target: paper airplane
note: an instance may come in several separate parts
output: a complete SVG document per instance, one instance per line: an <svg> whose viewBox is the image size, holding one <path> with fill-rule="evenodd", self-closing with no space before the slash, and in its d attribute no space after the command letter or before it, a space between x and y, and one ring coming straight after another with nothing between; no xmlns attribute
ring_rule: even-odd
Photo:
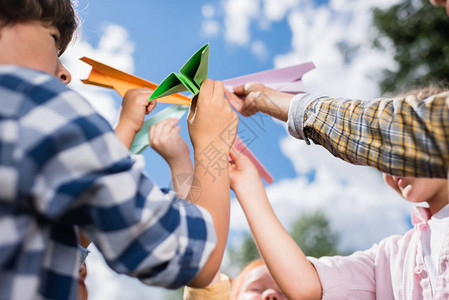
<svg viewBox="0 0 449 300"><path fill-rule="evenodd" d="M273 177L263 165L249 149L244 142L240 139L238 135L237 134L234 143L232 147L245 155L250 159L257 169L260 177L264 179L268 184L272 183L274 179Z"/></svg>
<svg viewBox="0 0 449 300"><path fill-rule="evenodd" d="M87 57L82 57L81 60L92 66L92 69L87 79L81 81L84 83L114 89L123 97L129 89L145 87L155 90L158 86L158 85L154 83L116 69ZM158 99L158 102L185 105L190 105L191 100L189 97L179 94L176 94Z"/></svg>
<svg viewBox="0 0 449 300"><path fill-rule="evenodd" d="M199 49L184 65L180 70L179 73L172 73L168 75L150 96L150 100L180 92L189 91L195 96L199 91L202 81L207 78L208 68L209 44L206 44Z"/></svg>
<svg viewBox="0 0 449 300"><path fill-rule="evenodd" d="M131 146L130 151L133 153L140 154L149 144L149 138L148 133L151 126L156 124L161 121L170 118L175 118L180 119L188 110L190 106L184 105L172 105L167 108L160 111L150 118L149 118L144 122L142 127L140 131L136 135Z"/></svg>
<svg viewBox="0 0 449 300"><path fill-rule="evenodd" d="M158 102L177 104L181 106L171 106L161 111L152 117L146 120L142 129L138 132L131 148L132 153L140 153L149 145L148 134L148 130L150 126L164 119L172 117L180 119L187 110L191 100L189 97L176 93L189 90L193 94L197 94L202 81L207 78L208 68L208 50L209 46L207 43L197 51L184 65L181 69L179 74L173 73L168 76L161 84L162 88L158 91L159 88L157 84L151 82L113 68L86 57L80 59L93 67L93 68L87 80L81 80L85 83L114 89L123 97L127 90L133 88L148 87L154 90L153 94L150 99L158 97ZM269 87L283 92L296 93L303 92L304 90L301 79L304 74L315 67L313 63L310 62L285 68L264 71L225 80L223 82L227 88L232 90L232 86L243 85L248 82L259 82ZM238 150L247 156L255 165L259 172L259 174L269 185L274 181L271 175L240 138L237 135L235 141L232 147Z"/></svg>
<svg viewBox="0 0 449 300"><path fill-rule="evenodd" d="M303 75L314 68L316 67L311 61L306 63L300 64L284 68L269 70L251 74L233 78L222 81L227 89L232 90L234 86L244 85L249 82L261 83L270 88L283 92L295 94L305 91L301 80Z"/></svg>

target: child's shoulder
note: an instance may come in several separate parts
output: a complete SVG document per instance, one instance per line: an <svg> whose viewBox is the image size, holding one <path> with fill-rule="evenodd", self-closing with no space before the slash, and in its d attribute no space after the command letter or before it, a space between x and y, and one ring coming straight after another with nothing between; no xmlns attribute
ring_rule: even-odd
<svg viewBox="0 0 449 300"><path fill-rule="evenodd" d="M47 106L48 108L61 114L78 113L84 115L93 113L93 109L89 103L79 94L68 87L54 76L44 72L24 67L9 65L0 65L0 114L5 115L16 115L20 117L41 106Z"/></svg>
<svg viewBox="0 0 449 300"><path fill-rule="evenodd" d="M12 109L13 107L17 109L27 107L28 109L31 107L44 104L49 101L68 90L70 89L67 87L54 76L34 69L11 65L2 65L0 68L0 92L2 100L8 102L7 108Z"/></svg>

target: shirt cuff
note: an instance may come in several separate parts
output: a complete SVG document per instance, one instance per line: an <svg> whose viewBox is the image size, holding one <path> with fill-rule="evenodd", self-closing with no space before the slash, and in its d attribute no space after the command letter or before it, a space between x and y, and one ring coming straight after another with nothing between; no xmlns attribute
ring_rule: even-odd
<svg viewBox="0 0 449 300"><path fill-rule="evenodd" d="M306 110L310 103L318 98L317 96L306 93L296 95L291 101L288 114L287 126L288 124L288 130L291 135L296 138L305 140L306 144L311 144L304 132L304 118Z"/></svg>

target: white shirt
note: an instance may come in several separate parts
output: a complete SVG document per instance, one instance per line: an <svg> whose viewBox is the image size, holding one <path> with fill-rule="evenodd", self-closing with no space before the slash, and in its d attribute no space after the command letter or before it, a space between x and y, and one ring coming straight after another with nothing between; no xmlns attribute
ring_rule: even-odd
<svg viewBox="0 0 449 300"><path fill-rule="evenodd" d="M449 203L439 211L432 216L428 221L428 227L423 228L422 235L422 245L424 260L426 267L430 280L433 292L435 291L438 272L439 259L442 245L446 231L449 225Z"/></svg>

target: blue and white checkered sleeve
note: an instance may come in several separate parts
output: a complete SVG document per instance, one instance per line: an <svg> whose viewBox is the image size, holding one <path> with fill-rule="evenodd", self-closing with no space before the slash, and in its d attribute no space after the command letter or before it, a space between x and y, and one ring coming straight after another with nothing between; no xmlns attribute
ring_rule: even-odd
<svg viewBox="0 0 449 300"><path fill-rule="evenodd" d="M22 193L31 194L33 208L47 218L78 225L85 230L104 256L108 264L116 271L137 277L149 284L175 288L186 284L194 278L205 264L216 243L216 238L212 219L208 212L200 207L177 199L175 193L164 193L143 173L144 163L141 156L131 157L128 151L120 142L109 124L81 97L58 83L50 84L35 85L27 94L31 96L22 107L20 138L22 153L20 165L21 180L19 186Z"/></svg>

